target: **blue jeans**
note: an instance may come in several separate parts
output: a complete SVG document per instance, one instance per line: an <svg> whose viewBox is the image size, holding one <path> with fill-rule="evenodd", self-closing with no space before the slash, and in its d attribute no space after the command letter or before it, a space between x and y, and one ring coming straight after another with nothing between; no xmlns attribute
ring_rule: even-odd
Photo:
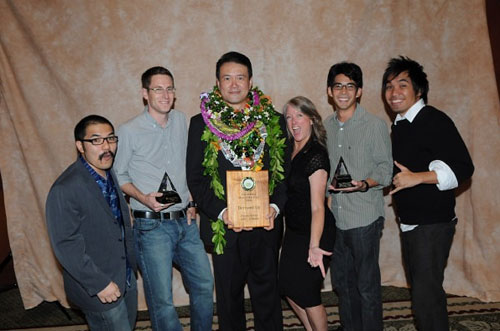
<svg viewBox="0 0 500 331"><path fill-rule="evenodd" d="M136 218L134 225L134 233L136 252L144 282L144 288L153 330L165 331L170 330L183 330L173 303L172 286L172 271L173 263L180 267L182 278L190 299L191 323L191 330L211 330L213 313L213 279L208 258L200 238L198 228L194 219L189 226L185 217L174 220L144 219Z"/></svg>
<svg viewBox="0 0 500 331"><path fill-rule="evenodd" d="M341 323L345 331L359 331L370 330L379 331L383 330L382 313L381 284L380 271L378 262L379 258L380 239L383 226L384 218L380 217L368 226L346 230L337 229L334 250L331 265L331 279L339 298L339 312Z"/></svg>
<svg viewBox="0 0 500 331"><path fill-rule="evenodd" d="M101 312L96 312L83 310L88 324L91 331L130 331L134 329L137 313L137 288L135 276L132 273L131 278L130 286L127 287L119 304L113 308L109 310Z"/></svg>

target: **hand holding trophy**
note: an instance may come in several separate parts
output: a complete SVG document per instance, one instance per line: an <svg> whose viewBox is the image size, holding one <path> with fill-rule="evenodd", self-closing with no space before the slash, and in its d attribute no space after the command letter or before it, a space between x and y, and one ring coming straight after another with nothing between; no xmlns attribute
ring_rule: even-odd
<svg viewBox="0 0 500 331"><path fill-rule="evenodd" d="M165 172L164 176L159 187L158 192L163 194L162 196L156 197L156 199L159 203L164 204L173 204L180 203L181 199L167 173ZM170 190L169 187L169 183L170 185Z"/></svg>
<svg viewBox="0 0 500 331"><path fill-rule="evenodd" d="M338 164L335 171L334 176L331 183L334 192L341 192L341 189L351 188L355 186L352 183L352 178L348 171L344 161L342 157L340 157Z"/></svg>
<svg viewBox="0 0 500 331"><path fill-rule="evenodd" d="M367 180L361 180L359 181L353 180L351 176L348 171L344 161L341 156L335 172L331 183L329 186L329 192L336 193L366 192L369 190L370 186Z"/></svg>

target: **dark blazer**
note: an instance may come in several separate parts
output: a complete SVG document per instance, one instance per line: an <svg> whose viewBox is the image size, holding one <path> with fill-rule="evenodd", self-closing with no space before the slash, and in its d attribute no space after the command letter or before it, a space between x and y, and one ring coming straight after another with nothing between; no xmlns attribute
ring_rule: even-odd
<svg viewBox="0 0 500 331"><path fill-rule="evenodd" d="M213 246L211 241L212 235L212 231L210 225L210 220L216 220L220 212L227 207L226 201L220 199L216 197L210 185L211 177L203 175L205 169L202 165L204 158L204 152L207 145L205 141L201 141L201 137L206 125L203 120L201 113L191 118L189 129L186 166L187 168L187 180L190 191L195 201L197 202L200 215L200 235L206 246ZM286 189L285 180L276 185L273 195L270 198L270 203L276 204L280 210L281 214L284 212L284 207L286 200ZM242 170L235 167L219 151L217 159L219 167L219 174L223 187L226 188L226 170ZM271 231L267 231L263 229L255 229L254 231L270 232L264 236L279 243L282 229L282 218L278 217L275 221L275 228ZM230 247L236 241L237 233L226 228L226 234L227 246ZM285 176L289 169L290 150L288 147L285 152ZM266 144L264 159L264 169L269 169L269 152ZM283 134L286 134L286 128L282 116L280 122Z"/></svg>
<svg viewBox="0 0 500 331"><path fill-rule="evenodd" d="M115 175L111 172L120 201L120 207L124 223L126 250L122 237L121 227L103 195L99 186L80 160L77 160L64 171L51 187L46 204L46 217L48 232L54 252L63 269L64 288L69 301L81 309L93 311L105 311L114 307L119 303L125 292L126 278L126 254L135 273L136 265L129 211ZM122 297L114 303L102 304L96 295L112 281L119 286Z"/></svg>

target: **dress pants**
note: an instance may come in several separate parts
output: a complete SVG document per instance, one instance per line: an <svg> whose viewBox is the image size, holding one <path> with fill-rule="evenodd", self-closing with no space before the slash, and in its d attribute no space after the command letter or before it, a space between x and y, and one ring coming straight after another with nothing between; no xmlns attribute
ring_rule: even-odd
<svg viewBox="0 0 500 331"><path fill-rule="evenodd" d="M407 277L411 287L412 303L412 307L416 320L418 330L423 331L438 331L449 330L447 307L446 294L442 286L444 278L444 272L452 243L457 221L456 219L450 222L425 225L420 225L413 230L401 233L404 263Z"/></svg>
<svg viewBox="0 0 500 331"><path fill-rule="evenodd" d="M224 254L220 255L213 254L213 261L216 290L216 301L219 330L224 331L233 331L246 330L246 322L244 306L244 285L248 284L254 316L255 331L266 330L282 330L282 312L277 280L279 239L276 233L272 233L275 229L270 232L260 228L249 231L244 230L237 234L236 242L224 249Z"/></svg>

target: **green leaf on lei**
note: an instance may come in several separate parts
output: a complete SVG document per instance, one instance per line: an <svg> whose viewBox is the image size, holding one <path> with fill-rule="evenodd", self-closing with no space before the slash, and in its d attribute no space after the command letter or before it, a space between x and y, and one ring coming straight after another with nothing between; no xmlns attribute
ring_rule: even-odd
<svg viewBox="0 0 500 331"><path fill-rule="evenodd" d="M214 250L217 255L219 255L223 254L225 245L226 245L226 241L224 237L225 235L226 229L225 231L224 222L220 219L215 220L217 221L211 221L211 226L213 234L212 241L214 245Z"/></svg>

